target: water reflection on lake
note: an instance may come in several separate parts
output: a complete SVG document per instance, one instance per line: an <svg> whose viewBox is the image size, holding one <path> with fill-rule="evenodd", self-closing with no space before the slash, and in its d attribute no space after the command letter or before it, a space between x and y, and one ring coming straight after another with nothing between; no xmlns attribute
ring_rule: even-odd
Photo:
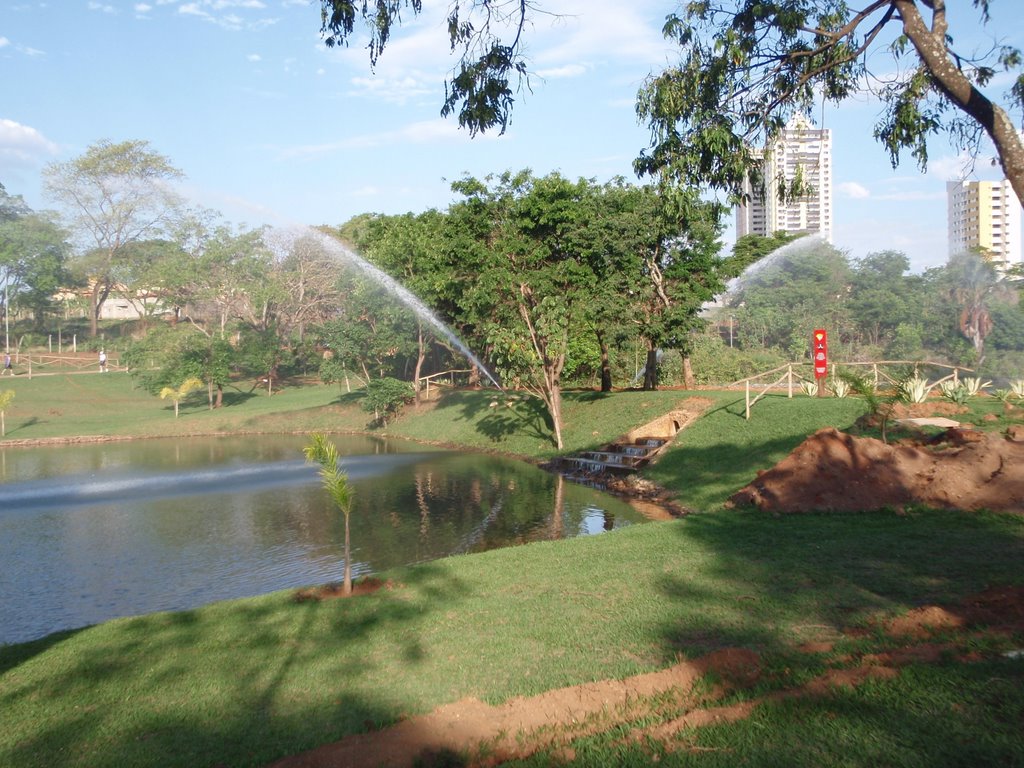
<svg viewBox="0 0 1024 768"><path fill-rule="evenodd" d="M296 435L139 441L0 450L0 642L16 642L121 616L195 607L209 602L341 579L343 564L343 518L329 502L314 468L301 459L305 439ZM570 483L526 464L489 456L427 450L415 444L358 437L334 436L356 493L352 516L353 574L358 575L453 554L479 551L531 541L587 535L644 521L625 501Z"/></svg>

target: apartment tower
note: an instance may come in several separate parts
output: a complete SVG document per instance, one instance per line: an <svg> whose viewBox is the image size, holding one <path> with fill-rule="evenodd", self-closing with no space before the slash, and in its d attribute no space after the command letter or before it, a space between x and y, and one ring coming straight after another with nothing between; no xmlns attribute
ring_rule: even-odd
<svg viewBox="0 0 1024 768"><path fill-rule="evenodd" d="M769 235L778 231L806 233L820 233L828 242L832 242L832 172L831 131L827 129L816 129L805 115L798 114L793 116L772 144L761 151L764 167L765 189L763 195L747 185L745 192L751 196L747 202L738 206L736 212L737 238L747 234ZM795 199L779 200L779 184L791 185L798 177L807 193Z"/></svg>
<svg viewBox="0 0 1024 768"><path fill-rule="evenodd" d="M948 226L949 255L953 255L980 249L987 253L995 265L1004 267L1021 262L1021 204L1009 181L1005 179L1001 181L964 181L947 183Z"/></svg>

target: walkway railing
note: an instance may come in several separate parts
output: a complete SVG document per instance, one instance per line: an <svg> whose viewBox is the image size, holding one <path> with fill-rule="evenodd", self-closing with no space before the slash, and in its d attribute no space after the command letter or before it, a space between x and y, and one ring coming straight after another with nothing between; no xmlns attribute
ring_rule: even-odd
<svg viewBox="0 0 1024 768"><path fill-rule="evenodd" d="M789 398L793 398L794 386L799 387L801 382L815 383L811 362L796 362L782 365L760 374L733 382L726 388L733 388L743 384L745 391L745 418L749 421L751 408L763 397L771 391L785 390ZM974 373L974 369L930 361L878 361L876 362L847 362L830 364L830 378L836 379L838 370L845 368L863 367L870 368L870 379L875 390L886 385L897 386L906 378L891 373L891 367L912 368L914 376L919 376L921 368L935 368L941 370L949 370L948 374L937 379L932 385L936 386L950 379L956 386L962 373ZM768 383L761 382L771 376L779 377ZM751 398L751 389L762 390Z"/></svg>
<svg viewBox="0 0 1024 768"><path fill-rule="evenodd" d="M15 375L19 376L27 373L29 380L34 376L61 375L72 375L101 372L98 355L92 354L75 354L21 353L12 351L12 364ZM108 356L106 367L107 371L125 370L119 366L118 359Z"/></svg>

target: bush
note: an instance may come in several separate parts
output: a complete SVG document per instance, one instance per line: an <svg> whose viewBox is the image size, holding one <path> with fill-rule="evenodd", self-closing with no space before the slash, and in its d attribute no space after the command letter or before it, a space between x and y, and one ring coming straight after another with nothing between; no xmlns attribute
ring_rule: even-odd
<svg viewBox="0 0 1024 768"><path fill-rule="evenodd" d="M412 384L389 377L374 379L367 383L363 406L364 410L374 413L375 419L383 425L387 424L387 417L395 414L406 404L414 399L415 394Z"/></svg>

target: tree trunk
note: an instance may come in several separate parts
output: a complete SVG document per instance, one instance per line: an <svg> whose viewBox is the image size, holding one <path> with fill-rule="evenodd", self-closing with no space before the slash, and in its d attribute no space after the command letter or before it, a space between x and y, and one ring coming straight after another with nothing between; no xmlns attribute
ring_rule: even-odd
<svg viewBox="0 0 1024 768"><path fill-rule="evenodd" d="M426 356L424 336L422 328L422 324L420 324L418 330L418 344L417 357L414 370L414 390L416 403L419 404L421 396L421 371Z"/></svg>
<svg viewBox="0 0 1024 768"><path fill-rule="evenodd" d="M647 352L647 360L644 372L644 377L643 390L648 391L652 391L657 389L658 382L657 373L657 350L651 347Z"/></svg>
<svg viewBox="0 0 1024 768"><path fill-rule="evenodd" d="M345 560L343 582L343 595L350 595L352 591L351 562L350 533L350 513L346 512L344 515L344 558Z"/></svg>
<svg viewBox="0 0 1024 768"><path fill-rule="evenodd" d="M596 330L596 335L600 350L600 363L601 367L600 382L601 392L612 392L612 376L608 351L608 347L600 330Z"/></svg>
<svg viewBox="0 0 1024 768"><path fill-rule="evenodd" d="M945 3L935 3L933 11L934 29L929 30L918 10L916 0L892 0L902 20L903 30L914 46L924 66L947 99L983 127L995 146L1004 172L1020 200L1024 203L1024 142L1007 113L978 90L964 74L958 63L951 60L946 47Z"/></svg>
<svg viewBox="0 0 1024 768"><path fill-rule="evenodd" d="M690 390L696 389L696 380L693 371L691 357L687 352L681 352L684 380L684 385L685 389Z"/></svg>
<svg viewBox="0 0 1024 768"><path fill-rule="evenodd" d="M549 393L549 409L553 424L553 428L557 450L563 450L562 427L562 406L560 388L556 383Z"/></svg>

